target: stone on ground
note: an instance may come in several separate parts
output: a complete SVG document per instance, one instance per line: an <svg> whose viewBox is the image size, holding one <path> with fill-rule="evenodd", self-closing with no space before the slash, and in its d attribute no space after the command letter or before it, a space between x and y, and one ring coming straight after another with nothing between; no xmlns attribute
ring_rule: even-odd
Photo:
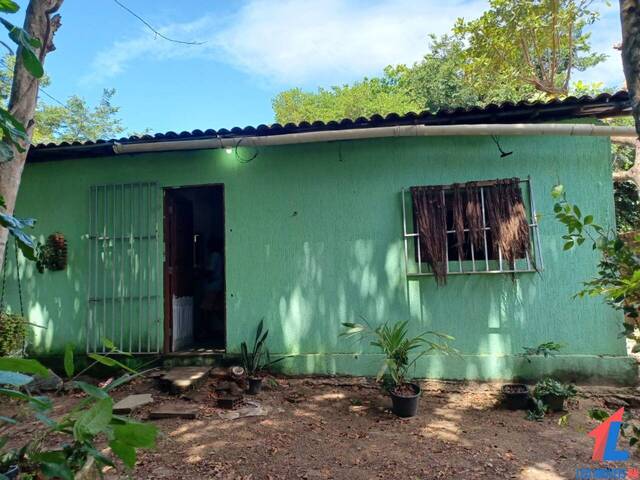
<svg viewBox="0 0 640 480"><path fill-rule="evenodd" d="M207 377L212 367L175 367L170 369L161 377L159 379L161 387L173 393L180 393L190 389L195 388L203 382Z"/></svg>
<svg viewBox="0 0 640 480"><path fill-rule="evenodd" d="M130 413L137 408L150 403L154 401L151 394L139 394L135 395L130 395L121 400L114 405L113 410L114 414L126 414Z"/></svg>
<svg viewBox="0 0 640 480"><path fill-rule="evenodd" d="M247 417L260 416L266 416L270 409L256 401L246 401L246 406L240 408L236 410L218 412L219 417L226 420L231 420L239 418Z"/></svg>
<svg viewBox="0 0 640 480"><path fill-rule="evenodd" d="M33 376L33 380L29 384L24 387L30 393L34 393L52 391L56 391L63 387L63 380L51 370L49 368L49 374L47 377L43 377L37 374Z"/></svg>

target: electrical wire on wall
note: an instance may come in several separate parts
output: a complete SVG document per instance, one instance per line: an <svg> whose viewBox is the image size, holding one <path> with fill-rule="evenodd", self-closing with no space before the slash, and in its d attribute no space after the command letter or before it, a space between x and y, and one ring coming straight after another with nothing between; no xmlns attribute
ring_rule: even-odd
<svg viewBox="0 0 640 480"><path fill-rule="evenodd" d="M260 153L258 147L254 145L247 147L242 148L252 148L254 149L250 156L243 157L240 153L239 147L244 138L240 138L236 143L234 149L234 153L237 160L241 163L248 163L254 160Z"/></svg>
<svg viewBox="0 0 640 480"><path fill-rule="evenodd" d="M503 158L513 154L513 151L505 152L502 148L496 135L491 135L492 140L493 140L497 147L500 153L500 157Z"/></svg>

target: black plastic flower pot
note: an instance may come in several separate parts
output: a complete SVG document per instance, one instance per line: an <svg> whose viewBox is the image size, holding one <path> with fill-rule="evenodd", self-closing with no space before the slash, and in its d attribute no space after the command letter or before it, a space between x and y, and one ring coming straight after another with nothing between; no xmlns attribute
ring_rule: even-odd
<svg viewBox="0 0 640 480"><path fill-rule="evenodd" d="M19 466L15 465L11 465L3 472L2 473L7 479L11 480L18 479L20 473L20 469Z"/></svg>
<svg viewBox="0 0 640 480"><path fill-rule="evenodd" d="M261 392L262 384L262 378L254 377L249 377L248 380L248 384L249 384L248 388L247 393L251 395L256 395Z"/></svg>
<svg viewBox="0 0 640 480"><path fill-rule="evenodd" d="M418 410L419 399L421 394L421 388L416 384L412 383L408 383L403 385L409 387L413 390L414 394L397 394L395 388L390 389L389 393L392 400L392 412L399 417L412 417L416 415Z"/></svg>
<svg viewBox="0 0 640 480"><path fill-rule="evenodd" d="M524 384L504 384L501 389L502 395L502 402L505 408L512 410L525 410L529 408L530 396L528 386Z"/></svg>
<svg viewBox="0 0 640 480"><path fill-rule="evenodd" d="M547 406L549 411L557 412L564 411L564 406L566 398L567 397L550 394L541 397L542 402Z"/></svg>

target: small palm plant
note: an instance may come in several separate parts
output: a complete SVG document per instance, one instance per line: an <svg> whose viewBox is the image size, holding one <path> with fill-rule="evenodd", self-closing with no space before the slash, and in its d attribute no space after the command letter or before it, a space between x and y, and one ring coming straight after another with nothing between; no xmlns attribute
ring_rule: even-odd
<svg viewBox="0 0 640 480"><path fill-rule="evenodd" d="M353 323L345 323L341 324L347 329L339 336L348 337L372 338L370 344L382 350L386 358L377 376L378 382L387 372L391 380L389 391L400 395L408 390L415 390L408 381L408 370L413 367L420 358L432 351L436 351L447 354L458 352L446 343L455 339L449 335L433 331L426 331L414 337L409 337L408 328L408 321L400 321L393 324L385 323L375 328L371 327L364 319L365 324ZM411 353L415 353L414 358L409 358Z"/></svg>
<svg viewBox="0 0 640 480"><path fill-rule="evenodd" d="M250 351L246 342L241 342L241 361L247 375L250 385L249 393L259 393L261 386L261 378L259 378L260 372L267 369L276 363L287 357L280 357L272 360L269 351L266 346L266 341L269 331L264 329L264 319L261 319L258 325L254 341Z"/></svg>
<svg viewBox="0 0 640 480"><path fill-rule="evenodd" d="M246 341L241 343L241 360L246 373L248 377L256 377L257 373L262 369L262 359L265 354L265 343L269 332L266 330L263 334L264 319L261 319L258 325L254 342L251 351L249 351Z"/></svg>

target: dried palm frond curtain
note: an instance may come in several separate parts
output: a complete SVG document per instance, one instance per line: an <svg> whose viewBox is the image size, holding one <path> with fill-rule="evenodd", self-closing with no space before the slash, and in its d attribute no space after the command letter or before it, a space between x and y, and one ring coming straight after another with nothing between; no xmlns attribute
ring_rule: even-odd
<svg viewBox="0 0 640 480"><path fill-rule="evenodd" d="M411 191L416 227L419 236L421 260L429 264L438 284L446 283L447 271L447 230L453 230L455 238L455 248L460 259L465 259L465 242L476 251L483 251L485 239L485 227L489 228L487 236L487 250L484 255L491 255L496 259L499 251L504 261L512 263L528 254L530 247L530 233L519 178L497 180L488 184L483 181L481 187L477 181L463 184L455 184L445 190L443 186L412 187ZM483 218L481 188L483 189L485 214ZM448 210L451 217L451 226L447 225Z"/></svg>

